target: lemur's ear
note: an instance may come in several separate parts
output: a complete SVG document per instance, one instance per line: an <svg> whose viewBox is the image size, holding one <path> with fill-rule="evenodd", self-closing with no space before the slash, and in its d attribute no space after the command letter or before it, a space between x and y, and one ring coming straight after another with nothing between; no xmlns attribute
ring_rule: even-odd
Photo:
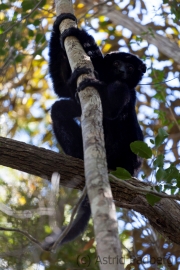
<svg viewBox="0 0 180 270"><path fill-rule="evenodd" d="M140 65L138 69L141 71L142 71L143 75L146 71L146 66L147 65L143 64L141 65Z"/></svg>

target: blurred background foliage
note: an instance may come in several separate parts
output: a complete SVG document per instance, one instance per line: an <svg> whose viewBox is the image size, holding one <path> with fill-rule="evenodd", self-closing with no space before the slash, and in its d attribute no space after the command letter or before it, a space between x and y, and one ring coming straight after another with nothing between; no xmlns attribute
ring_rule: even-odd
<svg viewBox="0 0 180 270"><path fill-rule="evenodd" d="M74 10L78 20L79 27L85 28L89 33L93 35L104 54L113 50L117 50L134 53L144 60L147 66L147 72L137 89L137 113L146 141L153 151L153 157L144 162L139 177L160 185L162 190L172 194L179 192L179 177L173 176L168 179L168 186L163 179L163 173L159 177L158 171L174 167L177 175L180 167L180 88L179 75L180 65L176 58L163 53L161 45L156 46L146 40L147 35L152 36L156 33L166 38L167 42L179 46L180 42L180 28L179 24L180 14L180 1L130 0L115 1L89 0L75 0L74 5ZM57 98L53 92L51 82L48 73L48 44L55 15L54 4L52 0L35 1L31 0L18 1L10 0L0 0L0 38L1 42L0 53L0 136L8 137L38 146L44 147L56 151L61 151L53 135L51 126L50 111L51 106ZM92 269L99 269L95 259L95 246L91 221L83 238L66 245L56 254L41 251L24 236L17 233L7 232L0 232L0 269L72 269L79 266L81 259L77 264L77 257L83 255L90 259ZM180 259L180 248L155 232L146 219L137 213L118 208L120 237L123 243L124 261L127 269L179 269ZM48 205L47 195L52 186L45 180L1 166L0 175L1 186L0 190L1 194L0 201L15 210L26 210ZM10 216L2 212L0 216L1 226L26 230L40 241L51 232L50 225L51 216L34 214L32 219L25 218L19 219ZM55 217L57 224L61 226L64 220L68 222L72 207L76 202L79 192L61 187ZM123 27L108 16L107 8L111 8L111 13L116 11L126 16L128 22L131 17L140 25L147 27L148 33L143 32L137 36L127 27ZM162 126L169 135L158 148L154 148L153 141ZM87 264L82 264L85 269Z"/></svg>

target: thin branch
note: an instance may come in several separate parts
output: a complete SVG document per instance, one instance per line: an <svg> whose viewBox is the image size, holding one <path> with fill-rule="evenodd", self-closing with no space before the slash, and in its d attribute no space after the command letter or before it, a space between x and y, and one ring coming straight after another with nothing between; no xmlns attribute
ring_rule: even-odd
<svg viewBox="0 0 180 270"><path fill-rule="evenodd" d="M144 195L151 194L161 198L165 198L179 200L180 202L180 195L170 195L163 193L151 190L151 188L154 186L147 186L147 188L142 188L133 186L132 184L128 183L128 179L127 181L123 180L120 179L111 174L109 174L109 177L110 181L115 181L116 184L119 180L119 184L122 186L128 187L126 188L133 190L134 192L138 192L140 194ZM134 177L131 178L138 181L140 181L140 180Z"/></svg>
<svg viewBox="0 0 180 270"><path fill-rule="evenodd" d="M85 187L80 198L77 203L73 209L71 216L70 221L68 225L62 233L57 239L57 240L50 249L51 250L56 250L59 244L65 237L68 233L71 228L71 226L73 222L74 218L81 203L85 197L87 193L87 191L86 187Z"/></svg>
<svg viewBox="0 0 180 270"><path fill-rule="evenodd" d="M38 7L43 1L44 0L40 0L40 3L39 1L31 11L30 13L29 13L23 17L18 21L12 25L1 34L0 35L3 35L7 33L8 32L18 24L22 22L24 20L30 17L32 14Z"/></svg>
<svg viewBox="0 0 180 270"><path fill-rule="evenodd" d="M19 229L15 229L11 228L0 227L0 231L8 231L17 232L23 234L25 236L31 241L36 244L42 249L44 250L40 242L27 232Z"/></svg>

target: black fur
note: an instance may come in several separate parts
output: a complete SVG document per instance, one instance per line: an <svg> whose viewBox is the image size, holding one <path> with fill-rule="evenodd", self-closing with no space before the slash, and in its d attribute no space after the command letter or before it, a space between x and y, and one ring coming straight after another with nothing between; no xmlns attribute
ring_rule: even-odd
<svg viewBox="0 0 180 270"><path fill-rule="evenodd" d="M80 104L75 100L76 86L76 82L79 74L88 73L88 69L76 69L72 75L66 53L61 45L67 36L76 36L80 42L85 51L90 57L94 67L96 75L99 79L88 79L83 81L79 86L78 91L82 90L87 86L94 86L98 91L101 98L103 109L103 122L108 168L114 170L118 167L123 167L133 175L141 165L141 161L130 149L130 143L137 140L143 140L143 135L138 122L135 110L136 95L135 88L141 79L147 68L140 59L134 55L128 53L112 52L103 57L93 37L89 35L83 30L72 28L68 30L61 36L59 30L59 24L62 19L61 14L55 21L49 47L49 54L50 58L49 67L50 75L52 79L55 93L61 98L52 107L51 114L55 136L66 154L83 159L83 152L81 128L75 119L81 115L81 109ZM87 196L78 210L78 214L74 222L70 231L61 244L70 241L83 232L88 222L90 215L90 208ZM62 18L68 18L69 14L64 14Z"/></svg>

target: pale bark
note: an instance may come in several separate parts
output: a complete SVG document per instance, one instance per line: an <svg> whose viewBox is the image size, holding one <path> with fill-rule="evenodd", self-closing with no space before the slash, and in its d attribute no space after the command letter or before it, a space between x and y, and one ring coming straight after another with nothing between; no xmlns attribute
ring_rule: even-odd
<svg viewBox="0 0 180 270"><path fill-rule="evenodd" d="M103 262L103 258L108 257L114 258L117 257L121 257L121 250L118 232L118 225L116 215L116 211L108 178L106 156L104 142L104 138L102 122L102 110L101 101L97 91L91 87L87 87L85 90L80 92L79 95L82 111L81 120L82 133L83 137L84 159L85 176L86 180L87 191L90 202L94 226L95 237L97 244L97 252L99 257ZM84 51L75 37L67 37L64 44L72 71L73 71L78 67L84 67L91 68L92 72L91 76L93 79L93 67L89 58ZM57 14L72 12L71 3L66 0L56 0L56 10ZM99 263L100 269L106 270L115 269L119 270L124 269L123 265L116 263L112 265L108 264L103 264ZM61 33L70 27L75 26L74 22L68 19L66 19L61 23L60 28ZM78 79L78 84L86 77L90 76L84 75Z"/></svg>

